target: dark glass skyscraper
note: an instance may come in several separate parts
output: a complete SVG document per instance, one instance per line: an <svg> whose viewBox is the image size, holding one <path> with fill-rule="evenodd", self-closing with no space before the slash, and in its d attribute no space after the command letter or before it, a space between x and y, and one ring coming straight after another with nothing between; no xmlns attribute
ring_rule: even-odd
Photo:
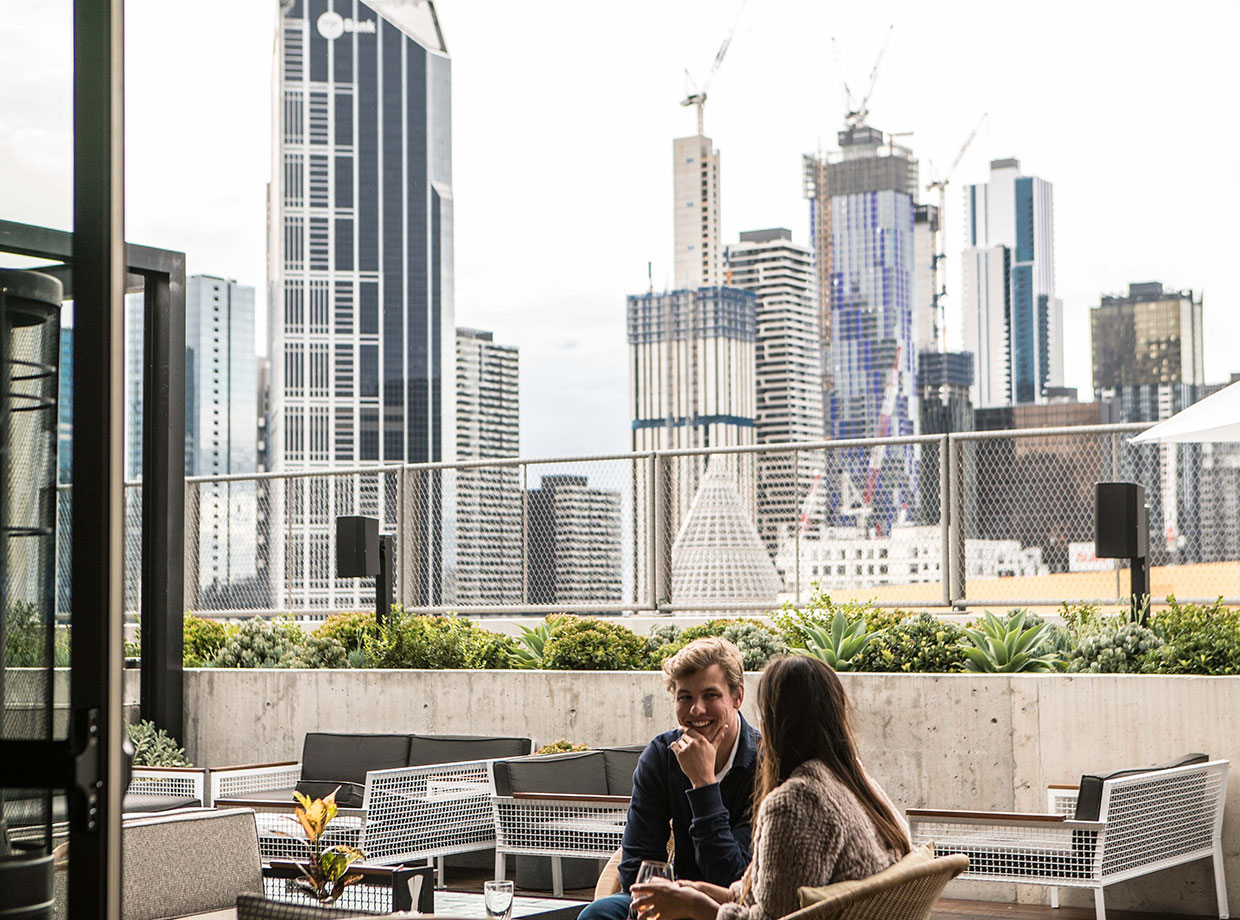
<svg viewBox="0 0 1240 920"><path fill-rule="evenodd" d="M271 418L268 449L276 471L449 460L454 458L455 378L450 110L450 62L431 0L282 0L274 81L274 156L269 213ZM396 520L395 491L385 482L357 482L358 495L319 496L290 482L285 501L272 503L310 526L289 529L283 552L287 576L276 592L289 606L341 606L361 601L333 578L330 521L342 507L380 516L386 532ZM444 559L442 510L448 504L436 483L428 483L416 522L416 585L411 595L421 602L442 603L451 564ZM273 519L275 535L286 529Z"/></svg>

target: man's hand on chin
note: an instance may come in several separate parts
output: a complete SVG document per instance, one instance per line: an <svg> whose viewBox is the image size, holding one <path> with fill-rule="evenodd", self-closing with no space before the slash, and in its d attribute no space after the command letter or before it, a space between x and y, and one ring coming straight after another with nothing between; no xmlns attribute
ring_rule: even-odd
<svg viewBox="0 0 1240 920"><path fill-rule="evenodd" d="M679 765L694 788L715 783L715 766L717 751L717 745L694 729L682 726L682 736L671 744L671 748L677 759Z"/></svg>

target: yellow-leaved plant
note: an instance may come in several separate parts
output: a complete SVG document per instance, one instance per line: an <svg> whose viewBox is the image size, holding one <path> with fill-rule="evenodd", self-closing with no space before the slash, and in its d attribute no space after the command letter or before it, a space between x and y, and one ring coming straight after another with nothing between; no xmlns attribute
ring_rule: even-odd
<svg viewBox="0 0 1240 920"><path fill-rule="evenodd" d="M304 834L304 838L279 831L274 832L301 842L307 847L309 858L306 862L298 861L304 877L295 880L298 887L322 904L333 904L343 893L345 888L362 880L361 873L349 873L348 869L353 863L365 858L364 852L356 847L344 845L327 846L324 836L328 825L336 815L338 810L335 799L338 788L322 799L312 799L296 790L293 795L297 803L294 815L289 819L299 824Z"/></svg>

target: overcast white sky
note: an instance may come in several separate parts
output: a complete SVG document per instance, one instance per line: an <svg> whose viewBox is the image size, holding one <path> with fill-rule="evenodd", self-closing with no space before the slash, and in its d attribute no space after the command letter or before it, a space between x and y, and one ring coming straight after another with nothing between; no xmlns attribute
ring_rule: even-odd
<svg viewBox="0 0 1240 920"><path fill-rule="evenodd" d="M785 226L806 243L809 211L801 193L801 154L833 144L845 105L829 37L838 37L849 84L862 87L889 24L895 25L870 107L873 126L907 132L926 181L949 164L983 111L990 116L954 175L948 210L952 271L958 273L959 186L986 178L989 159L1015 155L1025 170L1055 183L1057 286L1065 305L1068 383L1090 394L1088 310L1100 295L1144 279L1205 291L1206 378L1216 382L1240 367L1234 344L1240 336L1240 139L1235 102L1240 72L1235 46L1240 4L1196 2L848 3L751 0L709 95L705 128L721 150L724 242L746 229ZM628 447L623 296L646 289L647 260L660 287L671 276L671 138L694 132L693 111L680 107L686 67L701 79L740 7L740 0L632 0L628 3L441 0L437 7L453 63L456 320L521 347L522 454L538 456L620 451ZM275 3L256 0L129 0L127 15L127 235L132 241L186 251L189 271L225 275L255 286L265 308L265 184L269 174L270 72ZM70 211L70 0L46 0L0 22L0 217L68 227Z"/></svg>

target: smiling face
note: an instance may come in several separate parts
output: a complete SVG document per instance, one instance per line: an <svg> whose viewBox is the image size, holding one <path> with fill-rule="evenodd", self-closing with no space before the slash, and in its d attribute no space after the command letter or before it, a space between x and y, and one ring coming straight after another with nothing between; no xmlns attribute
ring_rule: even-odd
<svg viewBox="0 0 1240 920"><path fill-rule="evenodd" d="M705 668L678 679L675 688L675 707L678 724L695 729L723 752L730 752L730 743L725 743L735 738L739 727L739 712L744 696L743 684L734 692L729 689L723 668L718 664L711 664Z"/></svg>

